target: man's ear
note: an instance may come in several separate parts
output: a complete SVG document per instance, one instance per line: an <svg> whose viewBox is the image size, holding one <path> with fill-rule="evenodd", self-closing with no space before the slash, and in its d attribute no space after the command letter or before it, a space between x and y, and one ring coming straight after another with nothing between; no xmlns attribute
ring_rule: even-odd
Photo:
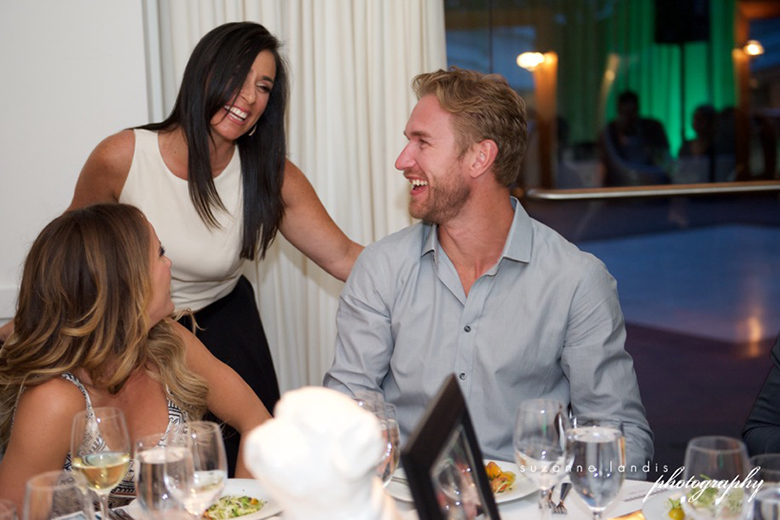
<svg viewBox="0 0 780 520"><path fill-rule="evenodd" d="M487 139L473 145L474 153L473 157L474 157L471 169L471 177L476 178L491 170L498 154L498 148L496 143L491 139Z"/></svg>

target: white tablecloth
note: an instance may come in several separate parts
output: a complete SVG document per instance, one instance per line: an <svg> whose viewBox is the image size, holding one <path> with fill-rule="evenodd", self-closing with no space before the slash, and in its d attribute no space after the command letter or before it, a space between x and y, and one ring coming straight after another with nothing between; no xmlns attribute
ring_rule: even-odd
<svg viewBox="0 0 780 520"><path fill-rule="evenodd" d="M640 510L643 506L643 501L652 487L652 482L626 480L618 497L604 512L603 518L608 519ZM517 500L499 504L499 512L502 520L535 520L540 518L538 507L538 492ZM573 489L566 500L567 515L551 515L552 520L592 520L592 514L583 501L577 495ZM394 500L401 517L405 520L419 520L412 503L398 500ZM668 494L669 490L659 488L654 491L653 496L662 492ZM271 517L275 520L284 518L282 514ZM660 520L649 518L645 520Z"/></svg>
<svg viewBox="0 0 780 520"><path fill-rule="evenodd" d="M653 482L646 482L626 480L618 497L604 512L603 518L607 519L633 512L641 509L643 505L643 500L652 487ZM499 504L499 511L502 520L533 520L541 517L538 508L538 493L534 493L526 497L510 502ZM573 489L565 501L568 512L566 515L551 515L552 520L590 520L592 515L589 509ZM404 520L417 520L417 516L412 503L396 501L396 507Z"/></svg>

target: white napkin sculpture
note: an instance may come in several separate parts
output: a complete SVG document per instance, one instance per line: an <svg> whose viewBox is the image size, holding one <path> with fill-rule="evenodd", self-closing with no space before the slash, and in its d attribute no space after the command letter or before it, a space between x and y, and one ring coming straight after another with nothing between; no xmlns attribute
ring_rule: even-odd
<svg viewBox="0 0 780 520"><path fill-rule="evenodd" d="M282 508L285 520L400 520L393 500L385 494L381 482L376 473L384 442L378 420L370 413L361 408L350 398L334 390L318 387L307 387L285 393L275 408L275 417L250 432L244 445L244 460L248 469Z"/></svg>

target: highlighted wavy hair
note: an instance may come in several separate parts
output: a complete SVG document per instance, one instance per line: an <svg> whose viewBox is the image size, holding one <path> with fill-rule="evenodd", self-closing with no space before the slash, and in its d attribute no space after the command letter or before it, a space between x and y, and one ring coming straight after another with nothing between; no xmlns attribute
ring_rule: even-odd
<svg viewBox="0 0 780 520"><path fill-rule="evenodd" d="M142 368L155 380L168 387L173 401L194 418L200 417L206 409L207 386L202 379L187 369L185 362L185 346L170 317L155 324L149 324L146 309L152 295L150 245L150 228L140 209L124 204L99 204L67 212L46 226L34 242L25 262L14 323L14 332L0 350L0 448L4 449L9 439L16 404L25 387L42 384L65 373L81 369L87 372L93 384L113 394L118 394L134 371Z"/></svg>

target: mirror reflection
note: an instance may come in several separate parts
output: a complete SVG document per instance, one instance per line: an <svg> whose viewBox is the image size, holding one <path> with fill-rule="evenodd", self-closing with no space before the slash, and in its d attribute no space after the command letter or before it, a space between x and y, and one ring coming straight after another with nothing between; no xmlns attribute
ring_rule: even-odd
<svg viewBox="0 0 780 520"><path fill-rule="evenodd" d="M780 1L761 0L445 0L448 64L502 74L527 102L530 124L529 150L517 183L517 188L578 188L727 182L780 179L777 159L780 133Z"/></svg>

